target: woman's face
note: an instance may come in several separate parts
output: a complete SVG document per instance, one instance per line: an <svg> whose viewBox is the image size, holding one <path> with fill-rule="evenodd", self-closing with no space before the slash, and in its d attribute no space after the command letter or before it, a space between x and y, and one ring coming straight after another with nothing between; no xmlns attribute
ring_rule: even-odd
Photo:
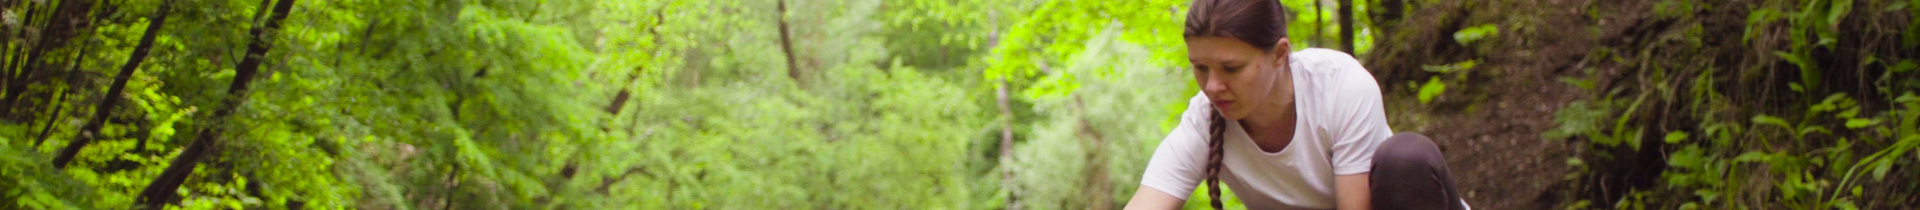
<svg viewBox="0 0 1920 210"><path fill-rule="evenodd" d="M1239 120L1256 113L1264 113L1266 109L1278 108L1271 105L1288 105L1292 104L1291 97L1290 70L1287 65L1288 41L1282 37L1271 54L1236 38L1220 36L1207 37L1190 37L1186 39L1195 78L1215 107L1221 110L1223 116L1230 120Z"/></svg>

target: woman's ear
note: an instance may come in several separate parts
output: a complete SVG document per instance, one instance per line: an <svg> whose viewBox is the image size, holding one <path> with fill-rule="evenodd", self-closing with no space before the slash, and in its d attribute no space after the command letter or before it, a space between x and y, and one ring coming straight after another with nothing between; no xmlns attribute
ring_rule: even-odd
<svg viewBox="0 0 1920 210"><path fill-rule="evenodd" d="M1272 54L1273 64L1277 66L1286 65L1288 61L1288 57L1291 51L1291 47L1290 42L1287 38L1283 37L1278 40L1274 45Z"/></svg>

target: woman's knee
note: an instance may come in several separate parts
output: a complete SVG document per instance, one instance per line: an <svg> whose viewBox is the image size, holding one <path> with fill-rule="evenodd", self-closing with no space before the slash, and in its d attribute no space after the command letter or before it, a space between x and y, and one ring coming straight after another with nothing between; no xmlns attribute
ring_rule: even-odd
<svg viewBox="0 0 1920 210"><path fill-rule="evenodd" d="M1406 133L1400 133L1390 137L1377 148L1374 157L1376 164L1384 162L1395 163L1389 165L1424 165L1437 163L1444 164L1444 160L1436 145L1432 140L1422 134L1408 132Z"/></svg>
<svg viewBox="0 0 1920 210"><path fill-rule="evenodd" d="M1459 196L1450 176L1444 158L1431 139L1416 133L1400 133L1389 138L1378 147L1374 156L1375 164L1372 173L1370 187L1373 194L1373 204L1376 209L1461 209L1459 208L1435 208L1445 206L1458 207Z"/></svg>

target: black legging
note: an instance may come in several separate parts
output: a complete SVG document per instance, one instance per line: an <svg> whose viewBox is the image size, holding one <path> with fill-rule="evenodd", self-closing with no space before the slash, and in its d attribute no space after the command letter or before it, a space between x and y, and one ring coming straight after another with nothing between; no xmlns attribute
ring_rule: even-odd
<svg viewBox="0 0 1920 210"><path fill-rule="evenodd" d="M1462 202L1443 156L1435 144L1428 137L1415 133L1399 133L1387 139L1377 150L1373 157L1374 163L1370 173L1371 199L1373 208L1390 210L1405 209L1463 209Z"/></svg>

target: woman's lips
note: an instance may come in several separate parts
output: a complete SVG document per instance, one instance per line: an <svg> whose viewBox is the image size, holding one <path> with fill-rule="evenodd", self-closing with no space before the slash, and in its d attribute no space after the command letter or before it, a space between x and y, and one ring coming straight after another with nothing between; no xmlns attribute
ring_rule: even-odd
<svg viewBox="0 0 1920 210"><path fill-rule="evenodd" d="M1229 107L1235 103L1232 101L1214 101L1213 103L1217 108L1221 109L1225 109Z"/></svg>

